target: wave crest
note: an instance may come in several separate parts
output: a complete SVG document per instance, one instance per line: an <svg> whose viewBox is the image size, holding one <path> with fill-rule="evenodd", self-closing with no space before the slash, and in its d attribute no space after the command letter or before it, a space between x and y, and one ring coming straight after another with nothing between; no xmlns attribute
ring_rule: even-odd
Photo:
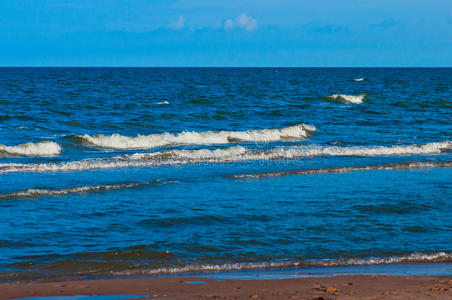
<svg viewBox="0 0 452 300"><path fill-rule="evenodd" d="M345 103L358 104L362 104L364 100L366 95L356 95L358 96L350 95L338 94L335 94L328 96L328 98Z"/></svg>
<svg viewBox="0 0 452 300"><path fill-rule="evenodd" d="M407 170L414 169L437 168L452 168L452 162L435 163L423 162L415 162L411 163L403 163L389 164L368 166L350 167L325 168L321 169L311 169L297 170L277 172L270 172L250 174L237 174L230 177L237 178L251 178L274 177L292 175L307 175L314 174L337 173L344 173L356 171L366 171L389 170Z"/></svg>
<svg viewBox="0 0 452 300"><path fill-rule="evenodd" d="M159 105L167 105L171 104L167 101L162 101L160 102L156 102L152 104Z"/></svg>
<svg viewBox="0 0 452 300"><path fill-rule="evenodd" d="M69 188L52 190L46 189L29 189L22 191L15 192L7 194L0 194L0 199L19 198L29 198L43 196L60 196L68 194L79 193L85 193L98 191L113 190L121 189L126 188L132 188L140 186L148 185L153 184L159 182L159 180L153 180L155 181L141 182L136 182L125 184L102 185L92 186L85 186Z"/></svg>
<svg viewBox="0 0 452 300"><path fill-rule="evenodd" d="M200 160L207 161L219 158L218 162L227 161L264 160L279 159L287 159L318 156L372 156L395 155L432 154L439 154L444 150L452 148L452 142L448 141L418 145L407 145L401 146L397 145L389 146L357 147L340 147L334 146L330 147L316 146L303 146L281 147L270 149L250 149L240 146L229 147L224 149L208 150L210 149L190 150L168 150L149 153L138 153L130 155L124 155L123 158L137 160L162 158L185 159Z"/></svg>
<svg viewBox="0 0 452 300"><path fill-rule="evenodd" d="M31 143L33 142L21 144L14 146L7 146L0 143L0 153L2 152L8 155L19 156L54 156L59 155L61 151L61 147L57 143L49 141L40 141L42 142Z"/></svg>
<svg viewBox="0 0 452 300"><path fill-rule="evenodd" d="M99 159L89 159L59 163L24 164L16 163L6 163L0 164L0 173L23 172L75 171L132 167L144 167L166 165L173 165L203 163L221 163L262 160L294 159L307 157L322 156L366 156L439 154L452 148L452 142L448 141L417 145L395 146L351 147L296 146L267 149L250 149L240 146L236 146L213 150L208 149L192 150L169 150L146 153L138 153L107 158Z"/></svg>
<svg viewBox="0 0 452 300"><path fill-rule="evenodd" d="M237 142L268 142L286 140L295 140L304 139L317 129L313 126L305 124L299 124L294 126L278 129L270 129L239 131L223 131L215 132L211 131L203 132L194 132L185 131L177 134L167 133L144 135L139 135L135 137L130 137L117 134L109 135L82 135L76 136L87 143L98 147L114 149L146 149L158 147L181 145L227 144Z"/></svg>

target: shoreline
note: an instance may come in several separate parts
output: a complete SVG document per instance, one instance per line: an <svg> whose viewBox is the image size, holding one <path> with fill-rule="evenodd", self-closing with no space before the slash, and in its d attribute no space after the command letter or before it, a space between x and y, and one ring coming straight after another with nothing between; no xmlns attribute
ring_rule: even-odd
<svg viewBox="0 0 452 300"><path fill-rule="evenodd" d="M252 280L216 279L203 276L160 277L104 279L64 278L43 279L34 281L23 281L4 283L0 283L0 299L16 299L34 297L93 295L99 296L106 295L147 295L136 299L281 299L423 299L452 299L452 275L442 276L393 276L371 275L341 275L343 276Z"/></svg>

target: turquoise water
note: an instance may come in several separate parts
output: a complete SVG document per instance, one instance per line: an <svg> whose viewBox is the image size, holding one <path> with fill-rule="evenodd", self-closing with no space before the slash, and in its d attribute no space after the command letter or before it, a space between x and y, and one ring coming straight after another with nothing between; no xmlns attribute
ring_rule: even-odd
<svg viewBox="0 0 452 300"><path fill-rule="evenodd" d="M110 276L162 274L192 272L293 268L300 271L323 266L339 267L415 263L419 266L430 264L449 264L452 260L452 160L452 69L333 69L275 68L243 69L73 68L0 68L0 269L0 279L35 278L71 275Z"/></svg>

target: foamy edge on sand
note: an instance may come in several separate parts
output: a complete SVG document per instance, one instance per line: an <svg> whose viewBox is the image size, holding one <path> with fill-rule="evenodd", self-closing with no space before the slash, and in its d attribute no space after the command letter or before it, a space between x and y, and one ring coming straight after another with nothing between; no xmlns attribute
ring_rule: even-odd
<svg viewBox="0 0 452 300"><path fill-rule="evenodd" d="M371 265L393 264L410 263L429 263L452 262L452 254L448 252L437 252L435 253L414 253L403 256L379 257L344 259L311 260L303 261L256 262L248 263L211 264L205 264L170 267L164 267L152 269L142 269L114 272L110 272L111 275L118 276L139 275L172 274L196 272L207 272L230 271L244 270L263 269L288 268L317 267L348 266Z"/></svg>

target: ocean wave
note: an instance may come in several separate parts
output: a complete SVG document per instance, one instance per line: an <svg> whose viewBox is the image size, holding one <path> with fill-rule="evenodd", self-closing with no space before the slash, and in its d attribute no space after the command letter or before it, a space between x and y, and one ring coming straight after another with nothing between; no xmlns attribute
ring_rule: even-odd
<svg viewBox="0 0 452 300"><path fill-rule="evenodd" d="M42 196L60 196L68 194L79 193L84 193L100 191L122 189L154 184L159 182L159 180L153 180L155 181L141 182L136 182L124 184L101 185L93 186L85 186L69 188L61 189L53 189L55 190L47 189L29 189L15 192L7 194L0 194L0 199L21 198L30 198Z"/></svg>
<svg viewBox="0 0 452 300"><path fill-rule="evenodd" d="M345 103L358 104L362 104L364 100L366 95L356 95L358 96L350 95L338 94L335 94L328 96L328 98Z"/></svg>
<svg viewBox="0 0 452 300"><path fill-rule="evenodd" d="M296 140L303 139L309 136L312 132L316 130L314 126L303 124L296 125L279 129L270 129L239 131L222 131L216 132L212 131L202 132L195 132L185 131L177 134L167 133L144 135L139 135L135 137L130 137L117 134L109 135L82 135L76 136L84 141L84 142L98 147L116 149L145 149L159 147L179 145L227 144L237 142L266 142L286 140Z"/></svg>
<svg viewBox="0 0 452 300"><path fill-rule="evenodd" d="M292 175L306 175L315 174L338 173L344 173L356 171L396 170L424 169L427 168L452 168L452 162L431 163L427 162L414 162L410 163L389 164L369 166L349 167L324 168L322 169L311 169L297 170L277 172L270 172L250 174L237 174L230 177L237 178L253 178L272 177Z"/></svg>
<svg viewBox="0 0 452 300"><path fill-rule="evenodd" d="M0 154L2 153L7 155L18 156L54 156L59 155L61 151L61 147L57 143L49 141L40 141L42 142L28 143L21 144L14 146L7 146L0 143Z"/></svg>
<svg viewBox="0 0 452 300"><path fill-rule="evenodd" d="M365 81L367 79L365 78L354 78L356 79L352 79L357 82Z"/></svg>
<svg viewBox="0 0 452 300"><path fill-rule="evenodd" d="M431 263L452 262L452 254L448 252L437 252L435 253L414 253L402 256L380 257L341 259L313 260L299 261L287 261L240 263L218 264L209 264L189 265L177 267L164 267L152 269L141 269L113 272L110 273L115 276L136 275L169 274L200 272L237 271L242 270L264 269L285 268L320 267L345 266L376 265L389 264L414 263Z"/></svg>
<svg viewBox="0 0 452 300"><path fill-rule="evenodd" d="M6 163L0 164L0 173L19 172L75 171L81 170L104 169L131 167L140 167L202 163L221 163L262 160L294 159L307 157L322 156L369 156L404 155L439 154L452 148L452 142L448 141L416 145L409 145L401 146L397 145L389 146L356 147L316 146L301 146L281 147L269 149L251 149L240 146L236 146L212 150L208 149L190 150L167 150L148 153L139 153L117 156L111 158L93 159L89 159L59 163L26 164L14 163Z"/></svg>
<svg viewBox="0 0 452 300"><path fill-rule="evenodd" d="M208 150L210 149L190 150L168 150L149 153L139 153L121 156L124 158L136 160L163 158L186 159L200 160L209 162L210 160L229 161L264 160L297 158L319 156L373 156L396 155L431 154L437 154L448 149L452 149L452 142L448 141L438 142L417 145L402 145L361 147L315 146L312 145L302 146L280 147L271 149L250 149L240 146L229 147L224 149Z"/></svg>
<svg viewBox="0 0 452 300"><path fill-rule="evenodd" d="M126 161L114 158L110 159L89 159L77 161L72 161L60 163L23 164L17 163L6 163L0 164L0 173L29 172L46 172L69 171L80 171L100 169L107 169L131 167L147 167L161 165L163 164L156 161ZM167 165L177 163L166 162Z"/></svg>

